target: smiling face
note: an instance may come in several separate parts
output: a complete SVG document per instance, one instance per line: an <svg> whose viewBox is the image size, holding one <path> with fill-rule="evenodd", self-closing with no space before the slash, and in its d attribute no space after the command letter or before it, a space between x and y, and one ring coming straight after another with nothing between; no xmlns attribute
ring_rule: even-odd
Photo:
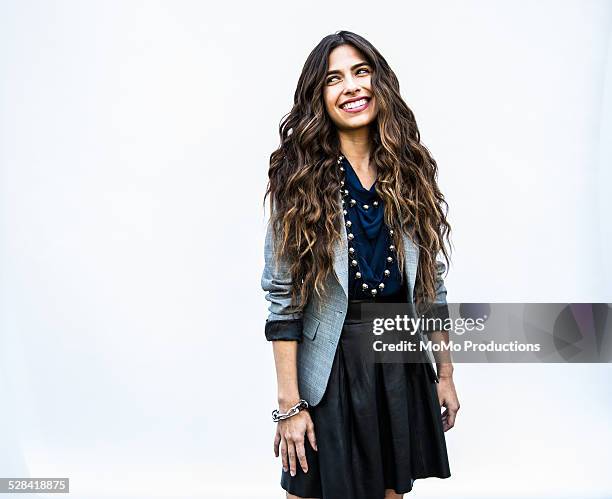
<svg viewBox="0 0 612 499"><path fill-rule="evenodd" d="M348 130L360 128L368 125L375 119L377 111L376 101L372 91L371 82L372 68L361 52L349 44L339 46L332 50L329 56L327 75L325 79L323 95L326 109L328 114L337 127L342 130Z"/></svg>

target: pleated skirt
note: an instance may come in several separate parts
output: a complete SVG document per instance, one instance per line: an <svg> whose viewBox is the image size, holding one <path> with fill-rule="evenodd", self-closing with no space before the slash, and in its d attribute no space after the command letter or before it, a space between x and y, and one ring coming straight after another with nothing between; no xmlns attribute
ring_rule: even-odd
<svg viewBox="0 0 612 499"><path fill-rule="evenodd" d="M435 380L428 371L424 363L374 363L365 359L359 337L371 333L371 322L362 320L355 302L350 301L325 393L319 405L308 409L313 420L318 450L314 451L305 435L305 448L309 472L304 473L298 461L295 477L281 470L281 487L288 492L303 498L344 499L384 499L386 489L392 489L399 494L410 492L416 479L430 477L447 478L451 476Z"/></svg>

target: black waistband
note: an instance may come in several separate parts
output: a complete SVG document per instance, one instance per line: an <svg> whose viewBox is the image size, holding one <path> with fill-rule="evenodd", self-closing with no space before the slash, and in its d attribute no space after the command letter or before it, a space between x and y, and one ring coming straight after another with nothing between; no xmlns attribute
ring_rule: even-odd
<svg viewBox="0 0 612 499"><path fill-rule="evenodd" d="M388 301L384 302L379 300L365 299L353 299L348 301L348 306L345 320L349 321L368 322L377 317L381 317L380 308L370 307L363 307L364 304L373 303L405 303L405 300Z"/></svg>

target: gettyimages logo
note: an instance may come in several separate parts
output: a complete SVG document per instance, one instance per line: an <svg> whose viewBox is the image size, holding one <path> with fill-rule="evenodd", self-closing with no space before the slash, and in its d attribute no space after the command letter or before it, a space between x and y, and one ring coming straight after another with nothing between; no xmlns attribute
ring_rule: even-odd
<svg viewBox="0 0 612 499"><path fill-rule="evenodd" d="M612 362L612 305L599 303L587 304L497 303L493 304L471 303L456 304L450 303L443 306L419 307L419 314L413 304L403 303L362 303L361 308L362 319L371 323L371 334L362 335L362 347L374 352L374 359L378 362L428 362L432 360L431 354L443 350L451 352L453 362L571 362ZM448 332L448 341L442 341L443 337L440 332ZM425 351L427 355L413 355Z"/></svg>

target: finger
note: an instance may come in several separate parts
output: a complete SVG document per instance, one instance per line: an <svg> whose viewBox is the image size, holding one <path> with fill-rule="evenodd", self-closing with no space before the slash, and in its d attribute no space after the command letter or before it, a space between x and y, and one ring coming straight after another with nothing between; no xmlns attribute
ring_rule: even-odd
<svg viewBox="0 0 612 499"><path fill-rule="evenodd" d="M302 439L295 441L297 458L305 474L308 472L308 467L305 450L303 437Z"/></svg>
<svg viewBox="0 0 612 499"><path fill-rule="evenodd" d="M314 429L314 425L309 425L307 429L307 436L312 447L315 451L318 451L316 440L315 432Z"/></svg>
<svg viewBox="0 0 612 499"><path fill-rule="evenodd" d="M450 429L449 423L447 418L443 418L445 419L442 419L442 423L443 431L445 432L449 430L447 429Z"/></svg>
<svg viewBox="0 0 612 499"><path fill-rule="evenodd" d="M442 421L446 429L443 431L446 431L450 429L454 426L455 418L453 411L449 411L446 418Z"/></svg>
<svg viewBox="0 0 612 499"><path fill-rule="evenodd" d="M291 476L295 476L296 474L297 463L296 462L296 455L295 446L292 440L288 442L288 447L289 463Z"/></svg>
<svg viewBox="0 0 612 499"><path fill-rule="evenodd" d="M276 457L279 457L279 447L281 440L281 436L278 430L277 429L276 434L274 440L274 453Z"/></svg>
<svg viewBox="0 0 612 499"><path fill-rule="evenodd" d="M455 422L456 416L456 411L449 411L448 421L451 427L453 427Z"/></svg>
<svg viewBox="0 0 612 499"><path fill-rule="evenodd" d="M286 473L288 470L288 463L287 440L283 437L281 435L281 454L283 469Z"/></svg>

